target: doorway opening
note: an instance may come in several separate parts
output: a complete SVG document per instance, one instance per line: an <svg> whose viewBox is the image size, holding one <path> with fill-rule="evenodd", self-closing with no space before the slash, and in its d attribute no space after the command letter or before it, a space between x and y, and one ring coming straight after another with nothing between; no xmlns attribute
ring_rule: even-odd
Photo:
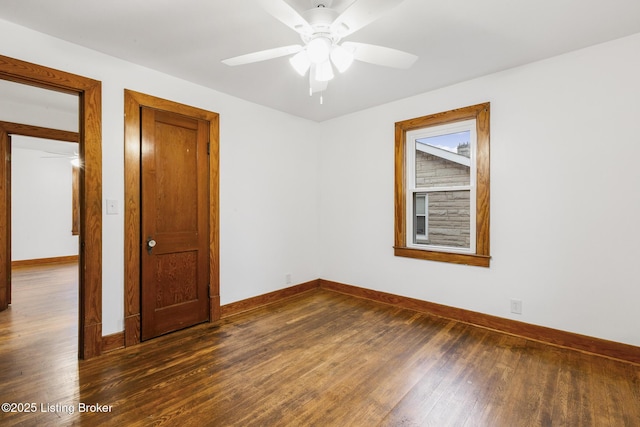
<svg viewBox="0 0 640 427"><path fill-rule="evenodd" d="M11 294L12 330L21 331L26 340L20 340L19 346L28 345L34 339L51 352L49 357L62 358L66 354L77 352L78 320L78 259L79 243L78 189L77 182L78 168L78 133L61 131L28 125L21 125L5 122L3 128L8 129L19 129L21 133L10 133L11 149L11 230ZM34 122L42 120L41 111L30 104L16 106L15 110L20 118ZM70 96L72 103L69 116L74 116L77 127L77 96ZM24 136L23 133L44 134L56 140ZM63 120L53 120L63 125ZM20 92L26 97L28 93ZM4 101L0 107L6 106Z"/></svg>

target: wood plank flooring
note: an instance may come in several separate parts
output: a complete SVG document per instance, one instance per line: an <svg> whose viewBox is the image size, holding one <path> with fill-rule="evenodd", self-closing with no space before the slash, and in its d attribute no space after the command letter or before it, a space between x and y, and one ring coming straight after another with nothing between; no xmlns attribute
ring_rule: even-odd
<svg viewBox="0 0 640 427"><path fill-rule="evenodd" d="M323 290L317 290L212 324L204 324L86 361L77 361L77 286L75 265L14 270L14 306L0 314L0 402L36 403L35 413L0 413L0 426L43 426L72 425L139 426L603 426L640 426L640 366L562 349L431 316ZM80 404L99 405L110 412L79 412Z"/></svg>

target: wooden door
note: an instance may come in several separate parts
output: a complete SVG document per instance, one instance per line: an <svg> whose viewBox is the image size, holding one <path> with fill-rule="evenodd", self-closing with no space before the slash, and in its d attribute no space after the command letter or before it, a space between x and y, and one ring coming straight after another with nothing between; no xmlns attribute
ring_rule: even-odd
<svg viewBox="0 0 640 427"><path fill-rule="evenodd" d="M142 107L141 116L141 324L141 336L144 340L206 321L209 317L209 175L208 136L209 122L165 111Z"/></svg>
<svg viewBox="0 0 640 427"><path fill-rule="evenodd" d="M10 160L11 156L11 136L0 126L0 224L2 229L0 237L0 245L4 246L0 252L0 311L6 310L11 302L11 164Z"/></svg>

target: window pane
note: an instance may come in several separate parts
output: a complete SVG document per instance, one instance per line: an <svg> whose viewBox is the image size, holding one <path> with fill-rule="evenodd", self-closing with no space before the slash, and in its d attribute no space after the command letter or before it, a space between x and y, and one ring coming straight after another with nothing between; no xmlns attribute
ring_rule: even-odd
<svg viewBox="0 0 640 427"><path fill-rule="evenodd" d="M419 142L430 146L434 148L440 149L470 158L470 151L469 147L470 139L470 130L465 131L445 134L420 139Z"/></svg>
<svg viewBox="0 0 640 427"><path fill-rule="evenodd" d="M426 236L421 236L418 231L419 223L417 225L413 242L435 246L463 248L470 248L470 241L471 237L470 232L470 191L441 191L428 193L428 208ZM423 235L425 230L423 227Z"/></svg>
<svg viewBox="0 0 640 427"><path fill-rule="evenodd" d="M426 216L427 210L426 205L428 198L427 193L415 193L413 202L414 208L414 222L413 229L415 230L414 235L413 243L423 244L426 240L426 236L427 220Z"/></svg>
<svg viewBox="0 0 640 427"><path fill-rule="evenodd" d="M471 153L470 138L470 131L465 131L414 140L415 142L415 183L417 188L428 188L450 186L470 185L470 157Z"/></svg>
<svg viewBox="0 0 640 427"><path fill-rule="evenodd" d="M416 200L415 204L416 208L416 215L425 215L426 213L425 198L425 194L416 194Z"/></svg>
<svg viewBox="0 0 640 427"><path fill-rule="evenodd" d="M419 236L423 236L425 235L426 221L426 217L424 216L420 216L416 218L416 234Z"/></svg>

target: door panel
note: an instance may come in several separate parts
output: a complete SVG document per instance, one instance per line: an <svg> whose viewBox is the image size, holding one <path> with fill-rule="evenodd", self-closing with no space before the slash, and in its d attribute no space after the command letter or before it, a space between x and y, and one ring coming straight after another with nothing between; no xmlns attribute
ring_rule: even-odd
<svg viewBox="0 0 640 427"><path fill-rule="evenodd" d="M209 162L207 150L209 125L206 121L173 113L142 107L141 116L141 258L142 340L207 321L209 317L208 279L209 275Z"/></svg>

